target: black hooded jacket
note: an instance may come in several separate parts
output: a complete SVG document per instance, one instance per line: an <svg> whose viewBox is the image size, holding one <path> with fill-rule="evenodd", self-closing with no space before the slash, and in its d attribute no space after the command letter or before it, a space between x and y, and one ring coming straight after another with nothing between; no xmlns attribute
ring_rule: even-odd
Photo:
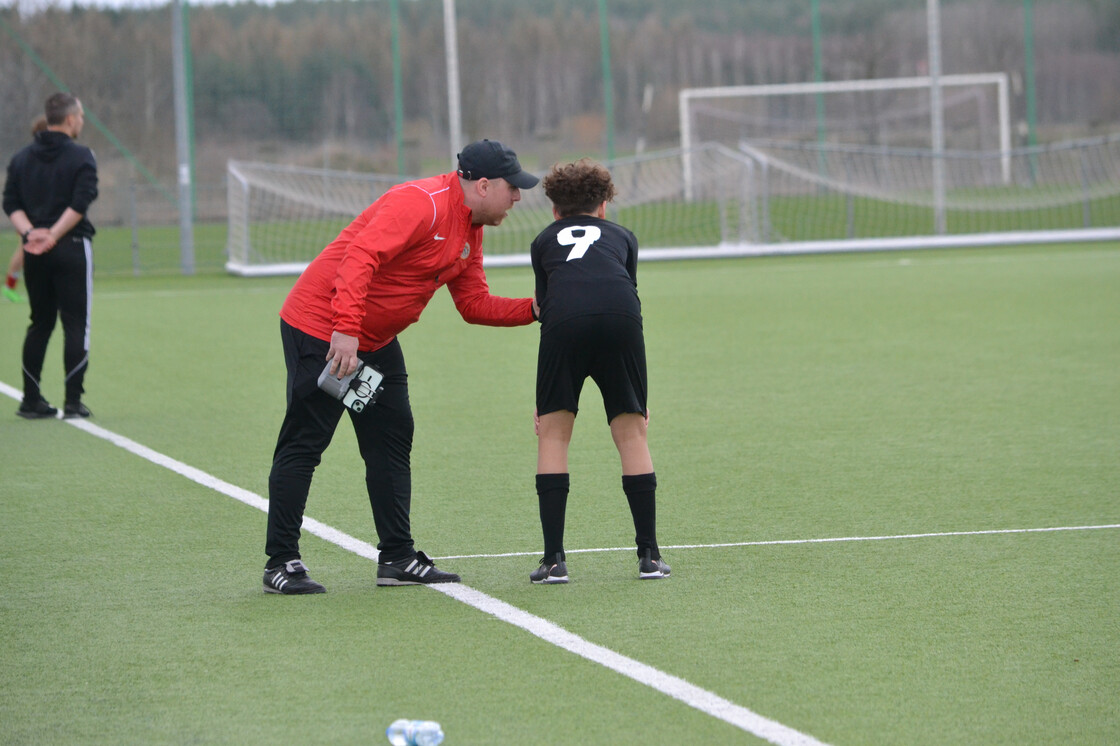
<svg viewBox="0 0 1120 746"><path fill-rule="evenodd" d="M92 238L95 230L86 213L98 194L98 184L96 160L92 150L76 143L66 133L47 130L36 134L34 142L15 154L9 164L3 194L3 210L8 216L22 208L35 228L50 228L68 207L83 215L82 219L68 235L76 237Z"/></svg>

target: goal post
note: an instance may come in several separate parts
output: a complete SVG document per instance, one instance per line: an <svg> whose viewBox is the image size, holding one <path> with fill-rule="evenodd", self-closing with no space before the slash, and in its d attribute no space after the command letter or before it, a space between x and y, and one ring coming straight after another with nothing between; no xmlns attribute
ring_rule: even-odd
<svg viewBox="0 0 1120 746"><path fill-rule="evenodd" d="M355 217L392 186L403 181L403 177L287 166L230 160L227 165L227 196L228 220L226 269L231 273L252 276L299 273Z"/></svg>
<svg viewBox="0 0 1120 746"><path fill-rule="evenodd" d="M688 154L700 143L715 139L697 135L694 126L696 102L735 99L768 99L843 94L854 94L893 91L914 91L931 90L934 80L928 76L910 77L761 85L696 88L682 89L679 93L679 119L681 148L684 153L682 171L686 200L693 197L693 165ZM1008 75L1004 72L939 76L938 83L942 88L958 88L994 86L996 102L996 126L1003 178L1005 184L1011 181L1011 132Z"/></svg>

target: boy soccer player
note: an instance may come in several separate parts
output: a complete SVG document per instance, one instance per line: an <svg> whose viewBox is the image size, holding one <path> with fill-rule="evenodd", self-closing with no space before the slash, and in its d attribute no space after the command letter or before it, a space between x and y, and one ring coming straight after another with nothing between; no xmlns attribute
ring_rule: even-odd
<svg viewBox="0 0 1120 746"><path fill-rule="evenodd" d="M600 389L610 429L622 463L622 485L634 520L640 579L668 578L671 569L660 557L655 528L656 479L647 441L647 378L641 307L636 287L637 240L631 231L606 219L606 205L617 193L606 168L584 158L574 163L554 166L542 183L557 220L537 236L530 247L541 326L536 389L538 453L536 484L544 542L544 558L530 576L531 582L542 584L568 583L563 540L566 502L569 489L568 452L583 383L590 376Z"/></svg>

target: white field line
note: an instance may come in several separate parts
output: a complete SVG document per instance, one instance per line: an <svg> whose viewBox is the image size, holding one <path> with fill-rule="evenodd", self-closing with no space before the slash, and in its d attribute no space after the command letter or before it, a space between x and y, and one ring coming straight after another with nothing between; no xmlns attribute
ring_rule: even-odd
<svg viewBox="0 0 1120 746"><path fill-rule="evenodd" d="M779 746L824 746L823 742L756 713L677 677L588 641L552 623L463 584L448 584L428 586L454 599L523 629L541 639L648 686L698 710ZM85 420L73 419L65 422L153 463L266 513L269 505L266 499ZM377 561L378 552L374 546L305 516L302 526L304 530L372 561ZM0 381L0 391L19 401L21 392Z"/></svg>
<svg viewBox="0 0 1120 746"><path fill-rule="evenodd" d="M1101 529L1120 529L1120 524L1099 524L1094 525L1051 527L938 532L869 536L835 537L779 540L767 540L723 543L697 544L663 545L660 549L701 549L785 545L795 545L844 542L862 542L947 537L956 537L990 535L1094 530ZM541 551L528 551L501 553L440 556L436 559L478 559L529 556L539 556ZM632 546L564 550L567 554L634 551Z"/></svg>
<svg viewBox="0 0 1120 746"><path fill-rule="evenodd" d="M550 622L483 593L463 584L443 584L430 587L506 622L523 629L543 640L663 693L698 710L775 744L805 746L818 745L822 743L811 736L769 719L677 677L588 641Z"/></svg>

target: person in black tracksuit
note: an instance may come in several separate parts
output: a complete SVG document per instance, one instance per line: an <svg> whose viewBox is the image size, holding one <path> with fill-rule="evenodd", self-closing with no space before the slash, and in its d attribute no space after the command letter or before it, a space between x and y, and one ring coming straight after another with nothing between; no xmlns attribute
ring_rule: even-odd
<svg viewBox="0 0 1120 746"><path fill-rule="evenodd" d="M36 134L34 142L15 154L9 164L3 194L3 208L23 241L25 284L29 300L31 321L22 350L24 398L16 414L29 419L56 417L58 411L42 396L40 378L48 343L57 320L61 318L64 335L65 396L64 417L89 417L91 413L81 400L89 353L89 326L93 268L91 240L96 230L85 214L98 194L97 164L92 150L74 142L84 126L84 112L80 100L68 93L56 93L46 100L47 130Z"/></svg>
<svg viewBox="0 0 1120 746"><path fill-rule="evenodd" d="M552 584L569 582L563 543L566 502L569 490L568 451L582 387L589 376L600 389L609 426L621 460L623 490L627 498L635 527L640 579L669 577L670 567L662 560L656 538L655 517L656 478L647 442L647 376L642 315L636 280L638 242L631 231L606 219L606 206L616 193L608 170L584 158L574 163L555 166L541 183L552 204L555 221L537 236L530 247L541 325L536 388L538 451L536 484L545 555L529 579L534 583Z"/></svg>

